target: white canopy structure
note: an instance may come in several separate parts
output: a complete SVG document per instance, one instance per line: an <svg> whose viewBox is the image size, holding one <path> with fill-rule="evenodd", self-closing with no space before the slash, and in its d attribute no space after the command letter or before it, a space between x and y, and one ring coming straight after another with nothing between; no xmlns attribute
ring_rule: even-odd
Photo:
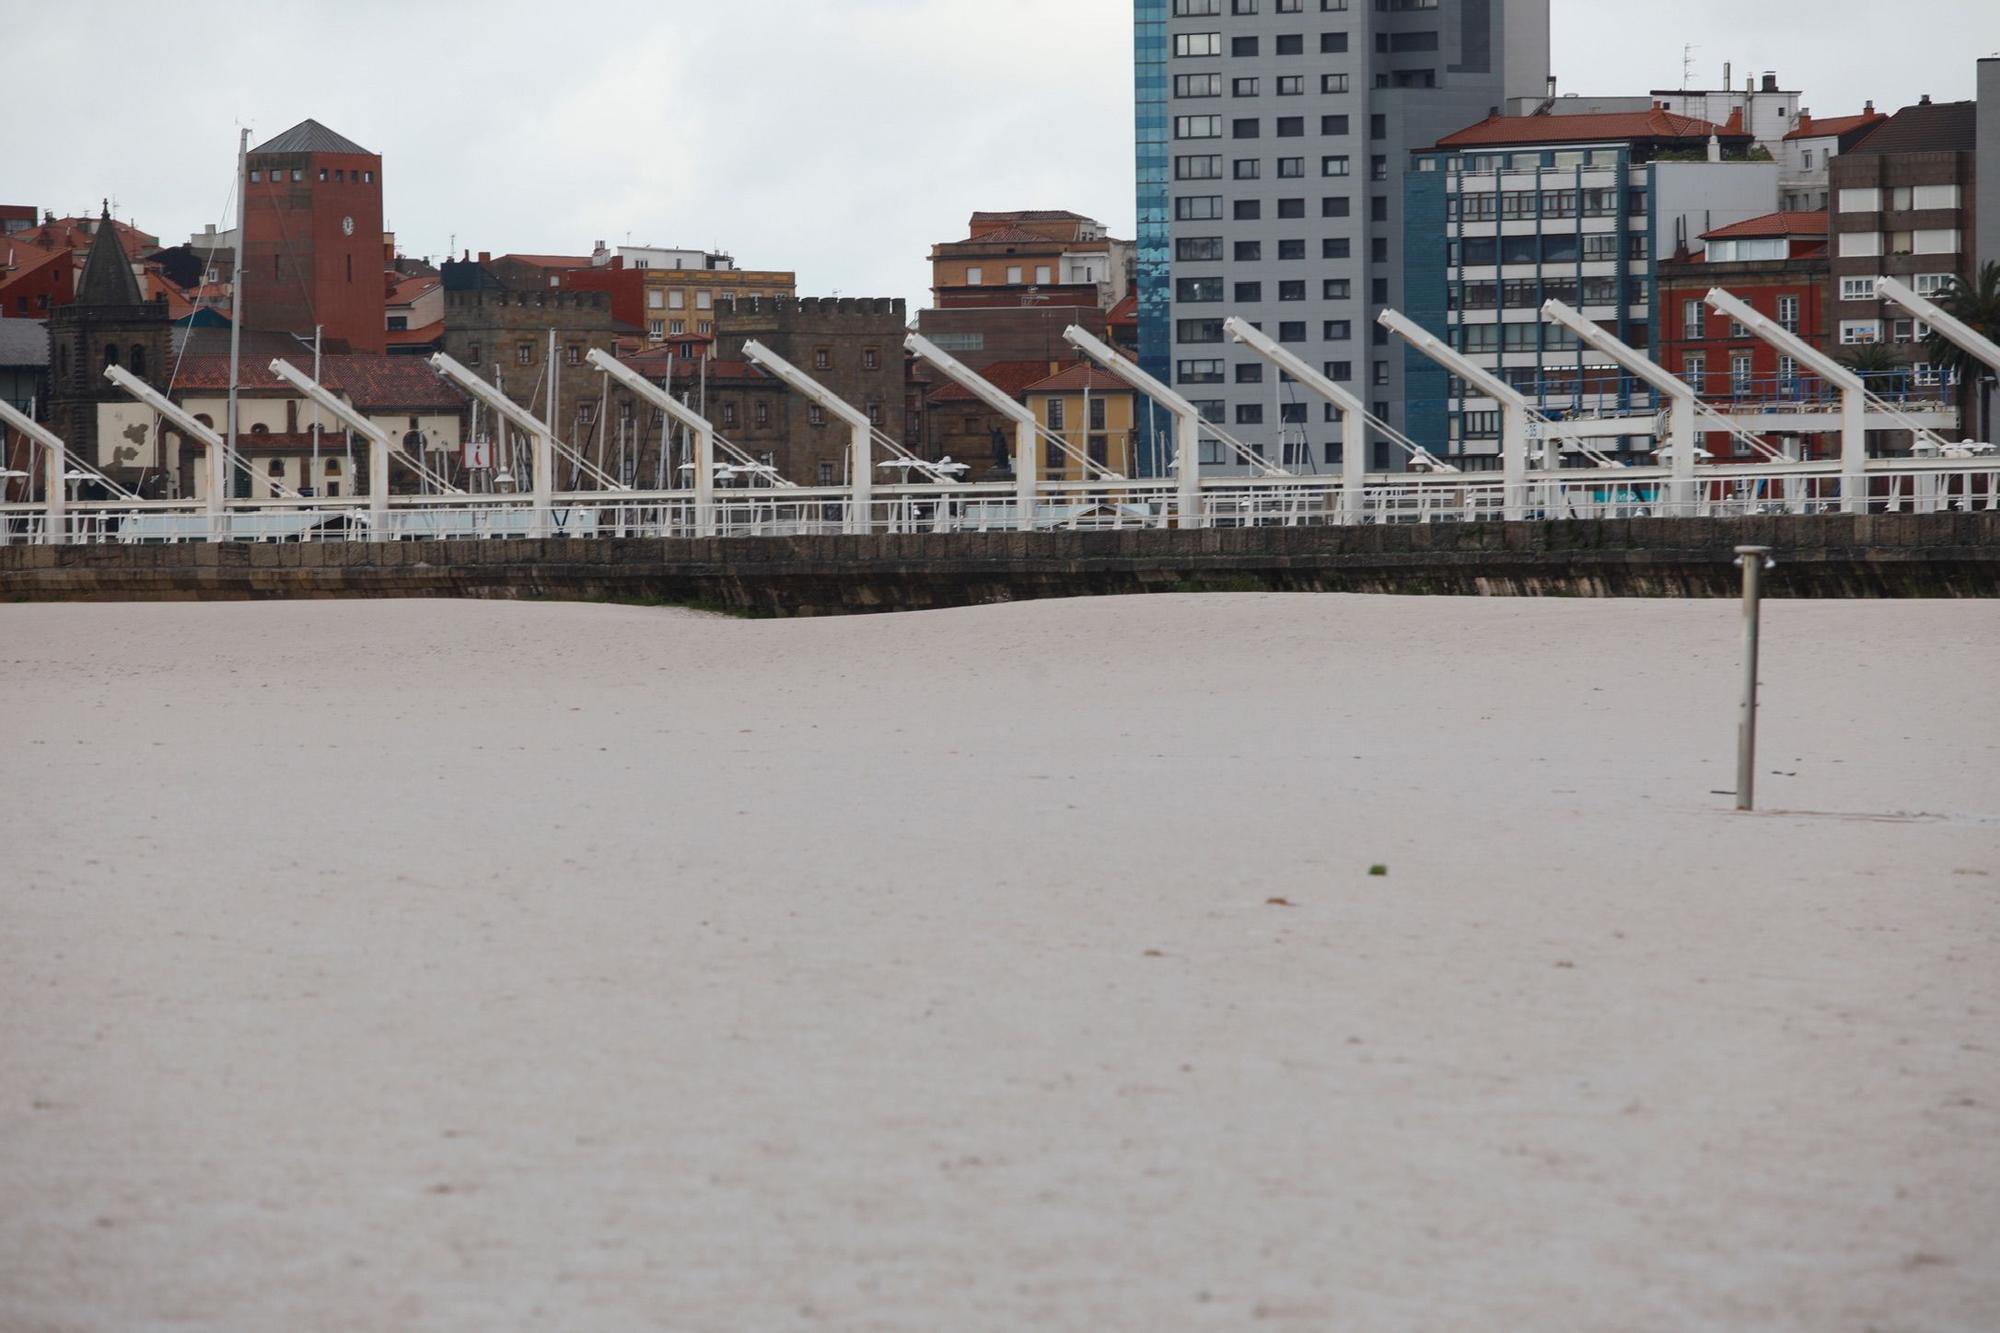
<svg viewBox="0 0 2000 1333"><path fill-rule="evenodd" d="M45 527L48 544L62 544L67 541L65 472L67 453L64 441L36 423L5 400L0 398L0 422L15 429L42 446L44 451ZM0 540L4 540L4 531L0 531Z"/></svg>
<svg viewBox="0 0 2000 1333"><path fill-rule="evenodd" d="M709 421L673 397L667 389L652 383L601 349L591 349L585 358L588 363L689 431L696 441L691 467L695 497L697 535L707 537L715 535L715 483L717 476L714 429Z"/></svg>
<svg viewBox="0 0 2000 1333"><path fill-rule="evenodd" d="M216 432L120 366L112 365L105 368L105 377L130 396L150 407L186 434L204 445L206 482L205 510L209 519L208 540L215 543L224 540L229 461L227 444Z"/></svg>
<svg viewBox="0 0 2000 1333"><path fill-rule="evenodd" d="M814 402L848 426L850 434L850 505L843 527L847 533L867 533L870 529L873 499L872 452L873 426L867 415L757 341L751 339L743 345L746 358L794 391Z"/></svg>
<svg viewBox="0 0 2000 1333"><path fill-rule="evenodd" d="M1572 332L1578 339L1655 389L1669 404L1669 449L1673 478L1673 502L1677 512L1690 512L1694 499L1696 462L1695 425L1698 397L1695 388L1563 302L1550 299L1541 310L1545 318Z"/></svg>
<svg viewBox="0 0 2000 1333"><path fill-rule="evenodd" d="M1366 481L1365 425L1370 415L1366 407L1357 397L1240 318L1231 317L1224 322L1225 332L1263 359L1333 405L1340 414L1342 425L1342 521L1352 524L1361 521Z"/></svg>
<svg viewBox="0 0 2000 1333"><path fill-rule="evenodd" d="M534 440L531 537L548 538L553 529L554 461L555 448L553 429L447 354L437 353L429 360L432 367L500 417L530 436Z"/></svg>
<svg viewBox="0 0 2000 1333"><path fill-rule="evenodd" d="M1531 409L1524 395L1490 372L1478 366L1397 311L1384 308L1377 321L1427 357L1466 381L1475 391L1499 402L1502 414L1503 515L1511 522L1526 517L1528 423ZM1560 451L1556 441L1548 441L1543 466L1552 473L1560 468Z"/></svg>
<svg viewBox="0 0 2000 1333"><path fill-rule="evenodd" d="M1177 503L1182 527L1202 527L1206 522L1200 484L1199 440L1203 424L1199 410L1193 404L1080 327L1070 326L1063 334L1065 341L1168 411L1175 421L1175 473L1178 485Z"/></svg>
<svg viewBox="0 0 2000 1333"><path fill-rule="evenodd" d="M1038 421L1028 408L919 334L911 332L905 340L906 350L931 364L990 408L1011 421L1015 431L1014 465L1016 485L1017 526L1024 531L1034 529L1038 477L1037 450Z"/></svg>
<svg viewBox="0 0 2000 1333"><path fill-rule="evenodd" d="M1841 417L1842 507L1845 512L1856 513L1864 511L1867 494L1867 451L1866 442L1868 393L1864 382L1853 370L1833 359L1721 288L1712 289L1705 298L1706 304L1719 313L1729 316L1759 338L1814 372L1841 392Z"/></svg>

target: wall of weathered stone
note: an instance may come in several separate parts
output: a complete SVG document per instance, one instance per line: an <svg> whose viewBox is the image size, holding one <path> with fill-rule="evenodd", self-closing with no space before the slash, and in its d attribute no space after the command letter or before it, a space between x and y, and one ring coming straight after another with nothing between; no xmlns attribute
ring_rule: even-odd
<svg viewBox="0 0 2000 1333"><path fill-rule="evenodd" d="M1258 590L1518 596L1661 597L1735 596L1740 586L1732 549L1747 542L1774 546L1781 565L1767 586L1775 597L2000 597L2000 513L1766 518L1733 521L1688 519L1383 527L917 535L666 541L650 539L72 547L0 547L0 600L128 600L323 597L479 597L696 603L761 614L831 614L933 608L1048 597L1201 590Z"/></svg>

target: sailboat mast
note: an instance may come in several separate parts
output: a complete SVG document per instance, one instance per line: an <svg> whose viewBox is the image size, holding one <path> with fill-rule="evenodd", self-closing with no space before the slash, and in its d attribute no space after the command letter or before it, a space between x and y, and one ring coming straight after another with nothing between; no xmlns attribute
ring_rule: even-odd
<svg viewBox="0 0 2000 1333"><path fill-rule="evenodd" d="M230 371L227 405L224 456L209 458L210 510L219 513L226 498L238 445L241 336L243 316L243 292L245 284L247 231L247 149L250 129L240 130L237 181L237 234L236 259L231 302Z"/></svg>

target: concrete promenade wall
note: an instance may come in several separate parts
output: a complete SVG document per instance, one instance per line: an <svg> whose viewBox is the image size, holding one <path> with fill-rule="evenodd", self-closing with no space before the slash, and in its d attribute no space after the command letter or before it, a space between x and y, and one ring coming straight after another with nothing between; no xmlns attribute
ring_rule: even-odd
<svg viewBox="0 0 2000 1333"><path fill-rule="evenodd" d="M1748 542L1773 546L1782 565L1768 586L1779 597L2000 597L2000 513L1632 520L1544 523L1086 533L908 535L707 540L634 539L301 544L0 547L0 601L135 600L349 597L466 597L652 601L701 604L760 614L831 614L933 608L1048 597L1196 590L1276 590L1516 596L1665 597L1734 596L1740 587L1732 548Z"/></svg>

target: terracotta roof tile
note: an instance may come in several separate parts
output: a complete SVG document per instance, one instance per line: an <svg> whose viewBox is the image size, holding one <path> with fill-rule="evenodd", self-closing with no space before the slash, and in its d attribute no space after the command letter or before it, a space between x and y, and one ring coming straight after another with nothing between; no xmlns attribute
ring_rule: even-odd
<svg viewBox="0 0 2000 1333"><path fill-rule="evenodd" d="M1659 139L1707 139L1714 135L1726 141L1750 141L1752 135L1699 119L1678 115L1656 107L1649 111L1569 115L1523 116L1494 116L1438 141L1438 149Z"/></svg>
<svg viewBox="0 0 2000 1333"><path fill-rule="evenodd" d="M1051 363L1046 359L1002 361L970 368L1011 397L1018 397L1029 385L1049 376ZM929 394L928 401L933 404L972 403L980 401L971 391L952 380Z"/></svg>
<svg viewBox="0 0 2000 1333"><path fill-rule="evenodd" d="M1070 393L1088 391L1094 393L1130 393L1134 391L1129 384L1092 365L1077 364L1028 386L1022 391L1028 393Z"/></svg>
<svg viewBox="0 0 2000 1333"><path fill-rule="evenodd" d="M1844 136L1854 131L1885 122L1889 117L1880 111L1843 117L1813 118L1783 137L1787 141Z"/></svg>
<svg viewBox="0 0 2000 1333"><path fill-rule="evenodd" d="M1827 211L1813 212L1777 212L1731 224L1702 234L1702 239L1774 238L1827 235L1829 231Z"/></svg>
<svg viewBox="0 0 2000 1333"><path fill-rule="evenodd" d="M346 395L362 411L420 410L430 412L456 412L465 406L466 398L436 375L425 361L418 357L363 354L329 354L322 357L321 382L332 391ZM172 377L176 393L226 391L229 381L229 359L226 355L191 354L182 358ZM245 355L240 381L245 392L294 395L298 392L271 374L268 357L253 358ZM311 371L310 348L285 358L301 370Z"/></svg>

